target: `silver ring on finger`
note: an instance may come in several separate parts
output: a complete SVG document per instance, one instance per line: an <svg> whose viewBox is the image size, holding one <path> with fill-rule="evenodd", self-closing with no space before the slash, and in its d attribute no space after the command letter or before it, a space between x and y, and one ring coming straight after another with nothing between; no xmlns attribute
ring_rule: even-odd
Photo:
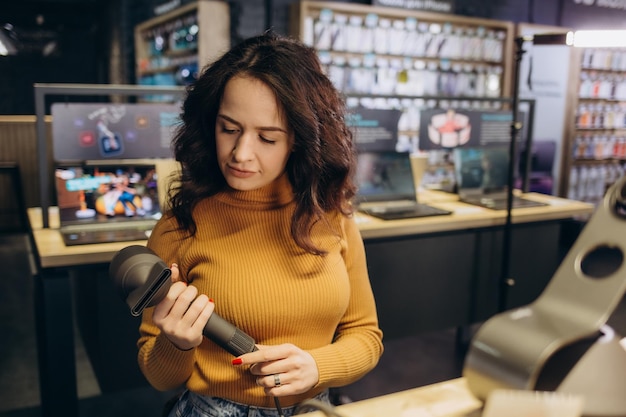
<svg viewBox="0 0 626 417"><path fill-rule="evenodd" d="M273 375L274 379L274 387L278 387L281 386L281 382L279 374L275 374Z"/></svg>

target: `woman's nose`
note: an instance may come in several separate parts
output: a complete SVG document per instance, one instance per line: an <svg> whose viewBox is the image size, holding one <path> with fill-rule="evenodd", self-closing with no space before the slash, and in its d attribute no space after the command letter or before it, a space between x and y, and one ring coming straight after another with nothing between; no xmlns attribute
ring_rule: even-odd
<svg viewBox="0 0 626 417"><path fill-rule="evenodd" d="M252 146L252 141L249 135L243 134L237 141L232 151L233 158L238 161L244 161L249 159L253 153Z"/></svg>

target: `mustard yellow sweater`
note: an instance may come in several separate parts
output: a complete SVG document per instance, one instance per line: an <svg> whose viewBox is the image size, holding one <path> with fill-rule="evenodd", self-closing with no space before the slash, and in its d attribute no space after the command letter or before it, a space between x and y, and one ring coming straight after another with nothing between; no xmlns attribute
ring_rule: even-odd
<svg viewBox="0 0 626 417"><path fill-rule="evenodd" d="M314 243L328 252L325 257L308 254L295 244L290 234L290 220L295 207L292 190L285 175L272 184L256 191L228 191L200 201L193 214L199 230L193 238L183 239L172 217L163 217L154 230L147 244L168 264L178 263L183 278L215 301L215 312L254 338L257 344L270 345L292 343L309 352L315 359L319 372L319 384L308 393L280 399L284 406L293 405L330 387L346 385L360 378L376 365L383 349L375 305L367 271L363 243L354 220L338 214L329 217L330 226L319 224L313 230ZM154 387L163 391L183 386L202 395L221 397L253 406L273 407L274 403L255 382L247 367L233 366L231 355L206 338L197 348L187 351L178 349L153 325L151 308L145 310L140 330L138 362L143 372Z"/></svg>

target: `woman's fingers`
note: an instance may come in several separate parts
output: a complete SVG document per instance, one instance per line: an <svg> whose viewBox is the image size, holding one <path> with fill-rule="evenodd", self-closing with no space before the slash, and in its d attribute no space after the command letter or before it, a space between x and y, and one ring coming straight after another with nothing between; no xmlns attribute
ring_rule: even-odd
<svg viewBox="0 0 626 417"><path fill-rule="evenodd" d="M154 310L153 316L154 320L158 320L163 318L169 315L179 296L181 294L187 289L186 283L182 282L175 282L170 288L168 292L164 298L157 304Z"/></svg>
<svg viewBox="0 0 626 417"><path fill-rule="evenodd" d="M205 295L200 295L194 302L190 308L190 310L194 309L193 313L188 310L187 314L192 314L194 318L192 326L193 330L196 331L202 332L206 324L213 312L215 306L212 300Z"/></svg>
<svg viewBox="0 0 626 417"><path fill-rule="evenodd" d="M153 315L154 322L168 338L174 344L180 349L187 350L199 345L203 336L203 330L214 309L214 303L205 295L199 295L196 287L179 281L172 284L165 298L155 308Z"/></svg>
<svg viewBox="0 0 626 417"><path fill-rule="evenodd" d="M197 298L198 292L197 288L194 286L187 286L185 283L179 282L173 285L182 285L185 287L183 291L178 294L175 302L173 305L169 314L173 318L181 320L185 314L191 306L192 302ZM170 295L168 292L168 299Z"/></svg>
<svg viewBox="0 0 626 417"><path fill-rule="evenodd" d="M171 282L174 283L180 281L180 273L178 265L176 263L172 263L170 268L171 272Z"/></svg>
<svg viewBox="0 0 626 417"><path fill-rule="evenodd" d="M292 344L282 344L273 346L258 345L259 350L254 352L244 354L233 360L233 365L249 365L249 371L256 376L256 383L264 388L268 395L278 396L298 394L307 391L319 381L319 373L316 363L311 354Z"/></svg>
<svg viewBox="0 0 626 417"><path fill-rule="evenodd" d="M289 384L289 373L277 373L269 375L260 377L259 376L256 380L257 385L261 386L265 388L275 388Z"/></svg>

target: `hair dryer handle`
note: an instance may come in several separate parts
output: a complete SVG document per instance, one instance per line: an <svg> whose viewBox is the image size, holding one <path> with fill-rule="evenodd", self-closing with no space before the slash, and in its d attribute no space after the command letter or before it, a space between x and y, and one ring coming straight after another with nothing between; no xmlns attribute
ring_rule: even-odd
<svg viewBox="0 0 626 417"><path fill-rule="evenodd" d="M254 339L215 313L213 313L204 328L203 333L205 336L233 355L237 356L257 350Z"/></svg>

